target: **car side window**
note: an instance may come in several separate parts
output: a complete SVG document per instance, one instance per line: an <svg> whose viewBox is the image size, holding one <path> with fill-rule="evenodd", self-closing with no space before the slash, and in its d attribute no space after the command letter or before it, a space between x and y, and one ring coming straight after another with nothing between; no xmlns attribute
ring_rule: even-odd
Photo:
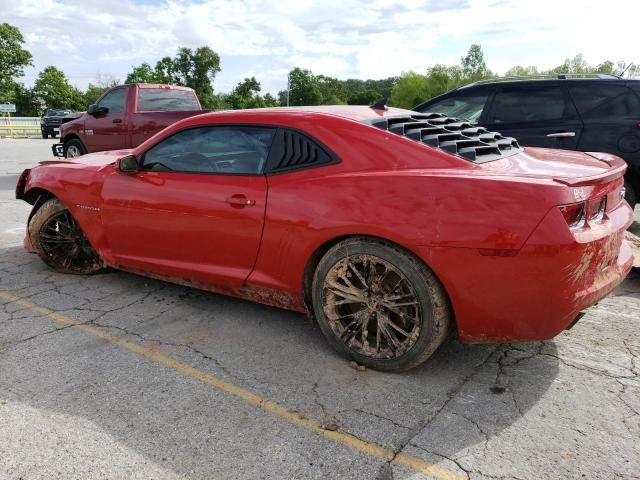
<svg viewBox="0 0 640 480"><path fill-rule="evenodd" d="M456 117L474 123L478 122L484 109L490 92L486 93L471 95L452 96L430 105L422 109L420 109L421 113L441 113L450 117Z"/></svg>
<svg viewBox="0 0 640 480"><path fill-rule="evenodd" d="M170 136L154 146L145 153L142 160L142 169L150 171L221 174L259 174L263 172L275 132L275 128L242 126L207 126L187 129Z"/></svg>
<svg viewBox="0 0 640 480"><path fill-rule="evenodd" d="M120 113L125 111L125 106L127 89L123 88L119 88L110 92L101 99L98 104L100 107L104 107L108 108L108 113Z"/></svg>
<svg viewBox="0 0 640 480"><path fill-rule="evenodd" d="M544 121L572 119L576 118L575 109L567 100L562 88L558 86L523 87L511 87L507 86L498 91L493 101L490 115L489 123L522 123Z"/></svg>
<svg viewBox="0 0 640 480"><path fill-rule="evenodd" d="M570 87L569 91L583 120L588 121L615 121L625 117L631 117L640 118L640 98L626 86L593 84L574 86Z"/></svg>

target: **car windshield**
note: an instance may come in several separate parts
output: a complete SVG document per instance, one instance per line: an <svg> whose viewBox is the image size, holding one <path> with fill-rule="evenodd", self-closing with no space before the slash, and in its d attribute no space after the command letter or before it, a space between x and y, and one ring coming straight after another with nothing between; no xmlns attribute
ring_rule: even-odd
<svg viewBox="0 0 640 480"><path fill-rule="evenodd" d="M68 110L52 109L48 109L45 115L46 116L64 116L70 113L72 113Z"/></svg>
<svg viewBox="0 0 640 480"><path fill-rule="evenodd" d="M479 120L484 108L488 95L486 94L475 95L453 96L442 100L431 105L421 110L422 113L441 113L447 116L458 118L476 124Z"/></svg>

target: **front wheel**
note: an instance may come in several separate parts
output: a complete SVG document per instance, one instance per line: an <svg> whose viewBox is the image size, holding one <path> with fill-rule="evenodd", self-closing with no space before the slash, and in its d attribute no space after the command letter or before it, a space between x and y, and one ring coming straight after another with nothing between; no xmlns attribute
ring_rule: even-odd
<svg viewBox="0 0 640 480"><path fill-rule="evenodd" d="M97 272L103 268L103 262L88 241L77 223L67 208L57 198L52 198L43 204L32 217L29 223L29 233L33 248L47 265L56 271L63 273L85 274Z"/></svg>
<svg viewBox="0 0 640 480"><path fill-rule="evenodd" d="M66 158L73 158L81 156L87 153L85 148L81 141L74 138L65 143L64 151Z"/></svg>
<svg viewBox="0 0 640 480"><path fill-rule="evenodd" d="M374 369L389 371L401 371L415 367L429 358L446 337L452 316L447 296L442 286L431 270L413 255L398 247L384 242L366 238L352 238L339 243L329 250L321 260L314 275L312 290L314 312L323 333L329 342L335 349L362 364Z"/></svg>
<svg viewBox="0 0 640 480"><path fill-rule="evenodd" d="M42 137L43 139L47 139L49 138L49 134L43 131L42 132Z"/></svg>

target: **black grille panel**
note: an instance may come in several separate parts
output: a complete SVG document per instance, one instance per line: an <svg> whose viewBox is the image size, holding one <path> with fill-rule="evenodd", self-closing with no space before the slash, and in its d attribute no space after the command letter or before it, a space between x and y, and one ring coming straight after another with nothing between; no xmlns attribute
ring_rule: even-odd
<svg viewBox="0 0 640 480"><path fill-rule="evenodd" d="M319 144L302 133L293 130L281 129L276 133L273 145L269 154L268 164L270 173L278 173L307 167L337 163L339 160Z"/></svg>
<svg viewBox="0 0 640 480"><path fill-rule="evenodd" d="M457 118L453 118L436 113L428 114L415 114L408 116L388 117L372 121L371 124L375 127L395 133L460 156L475 163L481 163L506 157L523 150L515 139L511 137L505 137L499 133L488 130Z"/></svg>

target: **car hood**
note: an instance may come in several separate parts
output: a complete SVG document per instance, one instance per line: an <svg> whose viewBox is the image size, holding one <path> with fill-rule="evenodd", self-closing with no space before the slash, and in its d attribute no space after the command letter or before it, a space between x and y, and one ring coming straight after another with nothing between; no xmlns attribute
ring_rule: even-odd
<svg viewBox="0 0 640 480"><path fill-rule="evenodd" d="M118 159L131 154L132 149L123 149L118 150L99 152L88 154L79 157L69 158L64 158L53 160L41 161L39 165L64 164L71 164L88 166L93 167L101 167L113 164Z"/></svg>
<svg viewBox="0 0 640 480"><path fill-rule="evenodd" d="M608 181L624 172L626 165L622 159L611 154L595 152L582 152L554 149L527 147L520 153L497 160L481 164L482 168L491 173L511 175L526 177L553 179L560 182L572 185L586 182L590 180Z"/></svg>

